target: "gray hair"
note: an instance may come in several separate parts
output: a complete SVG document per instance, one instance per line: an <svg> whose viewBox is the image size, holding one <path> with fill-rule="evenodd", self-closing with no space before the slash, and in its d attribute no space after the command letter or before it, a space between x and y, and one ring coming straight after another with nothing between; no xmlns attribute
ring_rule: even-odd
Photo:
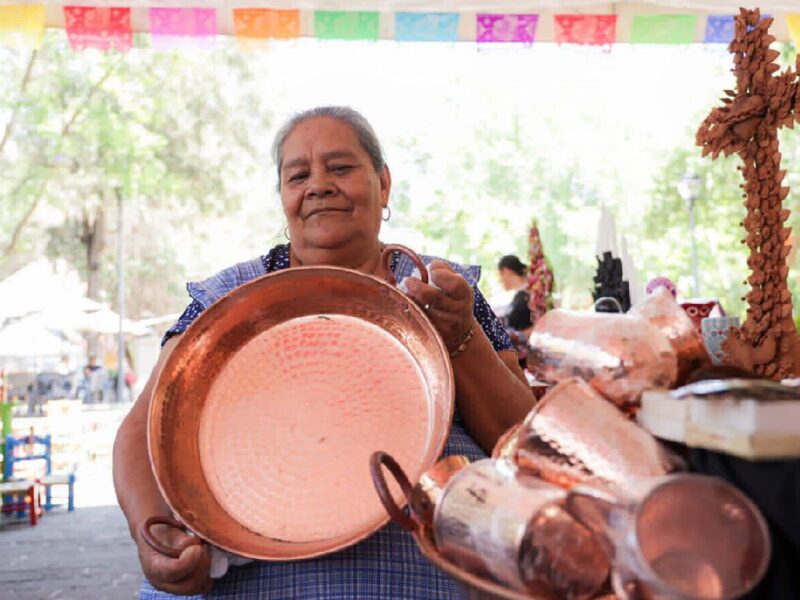
<svg viewBox="0 0 800 600"><path fill-rule="evenodd" d="M369 157L376 172L380 173L384 168L386 163L381 145L369 121L359 112L349 107L343 106L321 106L298 113L291 117L278 131L272 146L272 156L277 166L278 178L278 184L280 188L281 178L280 173L283 161L283 146L287 138L297 125L307 120L326 117L335 119L351 127L355 133L360 144Z"/></svg>

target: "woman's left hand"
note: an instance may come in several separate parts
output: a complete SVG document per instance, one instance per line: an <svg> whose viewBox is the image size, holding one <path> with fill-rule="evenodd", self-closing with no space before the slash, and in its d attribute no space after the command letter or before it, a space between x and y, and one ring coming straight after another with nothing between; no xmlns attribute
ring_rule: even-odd
<svg viewBox="0 0 800 600"><path fill-rule="evenodd" d="M438 330L450 351L473 325L473 312L474 294L472 288L463 276L457 273L444 262L437 260L431 263L429 269L431 282L437 286L427 285L417 278L411 277L404 280L408 295L416 301L425 311Z"/></svg>

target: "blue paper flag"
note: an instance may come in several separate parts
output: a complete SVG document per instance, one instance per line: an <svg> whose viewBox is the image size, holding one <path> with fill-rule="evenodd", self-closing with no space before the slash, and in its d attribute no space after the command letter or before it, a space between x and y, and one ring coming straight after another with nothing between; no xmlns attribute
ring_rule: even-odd
<svg viewBox="0 0 800 600"><path fill-rule="evenodd" d="M704 39L704 43L723 43L728 44L733 40L735 31L734 24L734 16L730 15L708 15ZM771 17L767 14L763 14L760 20ZM748 31L753 29L752 25L747 27Z"/></svg>
<svg viewBox="0 0 800 600"><path fill-rule="evenodd" d="M458 41L459 13L407 12L396 12L395 17L395 40L400 41Z"/></svg>
<svg viewBox="0 0 800 600"><path fill-rule="evenodd" d="M723 43L728 44L733 40L734 34L734 17L731 15L708 15L704 39L704 43Z"/></svg>

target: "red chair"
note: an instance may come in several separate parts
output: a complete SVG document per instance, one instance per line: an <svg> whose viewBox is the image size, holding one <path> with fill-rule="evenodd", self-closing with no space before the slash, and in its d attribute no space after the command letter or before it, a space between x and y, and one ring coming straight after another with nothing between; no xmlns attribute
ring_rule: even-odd
<svg viewBox="0 0 800 600"><path fill-rule="evenodd" d="M18 515L23 515L28 512L31 526L35 526L41 513L41 508L39 504L39 496L40 492L38 483L31 480L21 480L0 483L0 494L3 498L2 509L2 514L16 513Z"/></svg>

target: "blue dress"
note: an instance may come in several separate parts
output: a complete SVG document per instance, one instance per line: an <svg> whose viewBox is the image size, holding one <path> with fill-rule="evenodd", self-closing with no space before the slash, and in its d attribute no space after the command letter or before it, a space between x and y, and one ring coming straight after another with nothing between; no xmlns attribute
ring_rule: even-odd
<svg viewBox="0 0 800 600"><path fill-rule="evenodd" d="M228 599L259 598L277 600L291 600L303 598L321 598L333 600L352 600L458 598L458 592L452 580L432 566L419 552L411 536L391 522L367 539L353 546L333 554L313 559L285 563L267 562L253 562L240 567L231 567L225 576L215 581L213 590L207 594L190 598ZM273 271L289 268L289 249L287 245L278 245L261 258L236 265L202 282L188 284L187 288L193 300L175 324L165 334L164 340L183 331L206 308L224 294L247 281ZM497 351L511 349L509 337L476 286L481 272L478 267L451 264L472 286L475 293L474 314ZM484 458L485 454L466 432L457 410L444 454L466 455L473 460ZM390 264L398 281L412 274L415 264L404 255L397 253ZM159 600L184 598L158 591L145 580L140 591L140 600ZM423 256L426 265L435 258Z"/></svg>

